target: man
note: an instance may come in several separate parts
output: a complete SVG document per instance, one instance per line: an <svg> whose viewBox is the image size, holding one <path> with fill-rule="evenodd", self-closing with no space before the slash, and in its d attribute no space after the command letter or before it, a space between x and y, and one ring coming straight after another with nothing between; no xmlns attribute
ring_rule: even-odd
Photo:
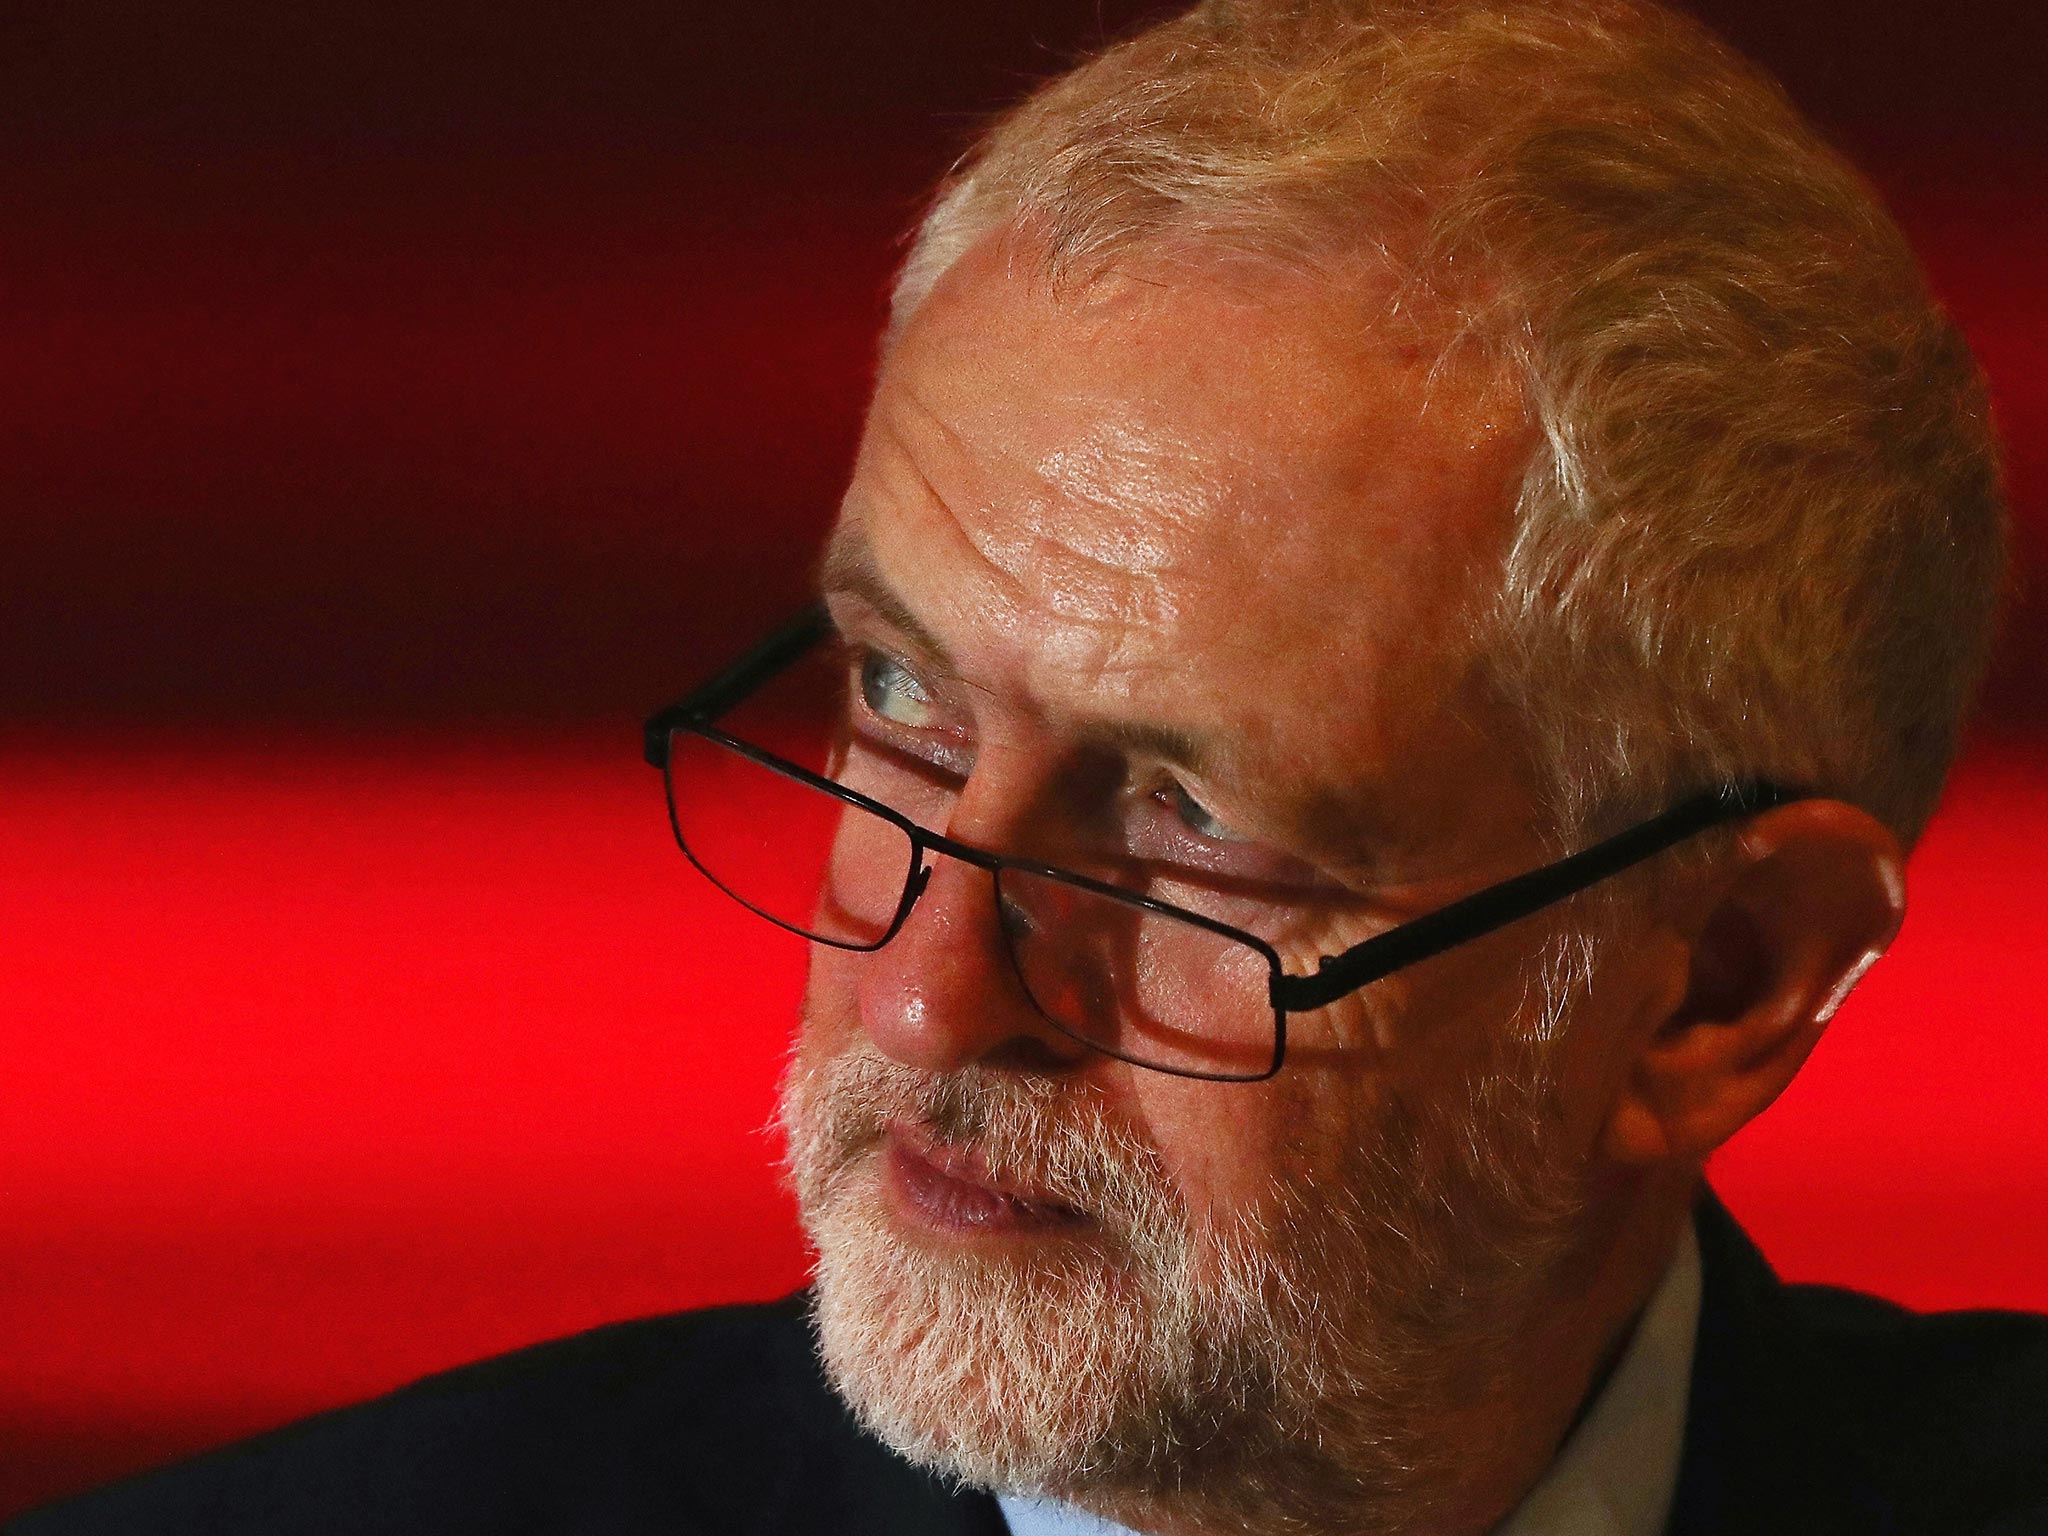
<svg viewBox="0 0 2048 1536"><path fill-rule="evenodd" d="M818 942L784 1108L793 1180L820 1257L815 1295L800 1304L628 1326L475 1368L21 1524L23 1536L90 1531L1322 1532L2001 1531L2048 1530L2048 1327L2024 1317L1912 1318L1866 1297L1782 1288L1701 1186L1703 1160L1780 1092L1902 917L1904 855L1932 809L1985 648L2002 549L1996 465L1975 368L1869 194L1755 74L1682 19L1621 4L1206 4L1086 63L999 122L938 198L904 270L866 434L823 569L824 607L649 727L685 852L736 899ZM793 729L829 692L841 722L817 757Z"/></svg>

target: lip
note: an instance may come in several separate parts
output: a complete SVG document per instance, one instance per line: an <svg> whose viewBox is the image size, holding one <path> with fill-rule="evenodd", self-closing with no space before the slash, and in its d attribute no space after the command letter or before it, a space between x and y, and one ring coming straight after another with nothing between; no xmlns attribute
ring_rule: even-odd
<svg viewBox="0 0 2048 1536"><path fill-rule="evenodd" d="M947 1146L901 1124L890 1126L883 1140L885 1179L895 1207L918 1225L951 1235L1017 1236L1070 1230L1086 1222L1085 1216L1064 1203L994 1178L977 1155L966 1149Z"/></svg>

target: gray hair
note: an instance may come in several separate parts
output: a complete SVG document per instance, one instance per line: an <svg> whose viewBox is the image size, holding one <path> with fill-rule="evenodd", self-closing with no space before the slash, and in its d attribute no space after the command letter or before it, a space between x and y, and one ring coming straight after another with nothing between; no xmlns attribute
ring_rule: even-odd
<svg viewBox="0 0 2048 1536"><path fill-rule="evenodd" d="M1523 475L1503 584L1474 618L1560 841L1574 841L1723 777L1768 775L1861 804L1910 844L1932 812L1989 644L2005 555L1999 462L1978 369L1871 190L1799 117L1773 83L1688 19L1627 1L1213 0L1100 53L1000 117L947 180L917 234L894 294L892 336L967 248L1000 231L1028 231L1055 287L1096 277L1125 254L1179 246L1336 274L1361 255L1393 265L1406 308L1435 317L1446 348L1480 346L1520 390L1539 443Z"/></svg>

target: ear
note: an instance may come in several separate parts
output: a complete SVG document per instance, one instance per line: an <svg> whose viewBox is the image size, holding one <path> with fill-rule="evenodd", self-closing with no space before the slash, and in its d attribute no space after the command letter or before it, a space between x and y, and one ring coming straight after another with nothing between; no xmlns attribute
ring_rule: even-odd
<svg viewBox="0 0 2048 1536"><path fill-rule="evenodd" d="M1699 1162L1772 1102L1796 1074L1840 1003L1895 936L1905 911L1904 857L1892 832L1870 815L1840 801L1811 799L1772 810L1745 826L1674 953L1669 982L1634 1036L1633 1055L1604 1134L1605 1151L1618 1163Z"/></svg>

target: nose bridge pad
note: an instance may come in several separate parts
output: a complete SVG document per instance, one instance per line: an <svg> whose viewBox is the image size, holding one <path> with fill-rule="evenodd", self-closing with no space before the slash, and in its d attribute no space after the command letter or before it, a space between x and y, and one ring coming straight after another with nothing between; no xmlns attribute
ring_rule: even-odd
<svg viewBox="0 0 2048 1536"><path fill-rule="evenodd" d="M1049 930L1045 914L1034 911L1020 900L1005 886L1002 869L992 871L996 930L1005 961L1020 992L1038 1019L1067 1040L1083 1040L1071 1026L1061 1021L1049 1005L1042 991L1054 977L1046 970L1047 958L1040 950Z"/></svg>
<svg viewBox="0 0 2048 1536"><path fill-rule="evenodd" d="M936 902L948 910L941 922L962 937L973 936L972 941L988 946L1007 970L1015 968L1008 924L1003 911L1004 898L999 881L991 888L992 871L939 850L927 849L922 852L920 867L911 877L905 924L915 920L909 915ZM930 890L930 902L923 900Z"/></svg>
<svg viewBox="0 0 2048 1536"><path fill-rule="evenodd" d="M995 899L998 930L1014 955L1018 955L1018 946L1039 931L1042 924L1005 890L999 873L995 877Z"/></svg>

